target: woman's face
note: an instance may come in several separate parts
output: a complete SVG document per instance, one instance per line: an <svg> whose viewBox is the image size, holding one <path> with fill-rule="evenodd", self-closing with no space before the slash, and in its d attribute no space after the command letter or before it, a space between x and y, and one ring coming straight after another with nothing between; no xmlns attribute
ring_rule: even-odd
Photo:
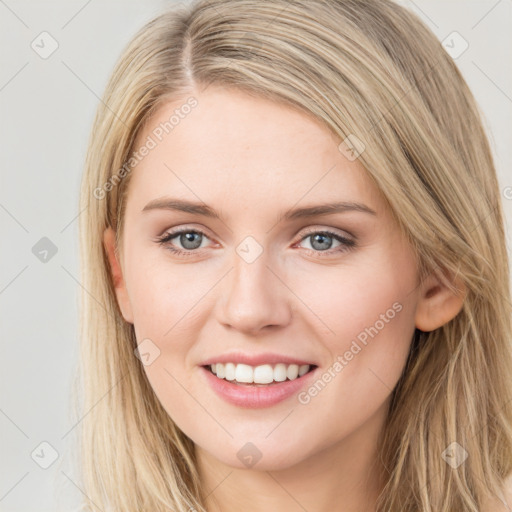
<svg viewBox="0 0 512 512"><path fill-rule="evenodd" d="M344 449L352 439L365 451L364 438L381 427L391 392L401 375L414 331L419 292L416 260L378 191L357 159L339 148L340 141L316 121L296 110L233 90L213 86L194 94L198 104L185 109L186 98L161 107L138 137L135 148L147 147L132 173L125 214L121 262L122 280L117 283L118 298L125 320L133 323L147 377L158 399L179 428L209 456L233 467L287 468L327 450ZM258 386L226 379L250 380L255 374L261 383L270 378L279 381ZM226 363L216 367L223 378L213 375L205 365L218 362ZM314 369L295 380L298 368ZM324 208L336 202L337 208Z"/></svg>

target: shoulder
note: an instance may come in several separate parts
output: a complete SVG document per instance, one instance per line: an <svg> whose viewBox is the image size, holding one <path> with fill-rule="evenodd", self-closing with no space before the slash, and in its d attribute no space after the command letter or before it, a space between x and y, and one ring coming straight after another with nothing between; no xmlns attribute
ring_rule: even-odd
<svg viewBox="0 0 512 512"><path fill-rule="evenodd" d="M508 509L512 509L512 474L510 474L505 480L504 484L505 492L505 499L507 506Z"/></svg>
<svg viewBox="0 0 512 512"><path fill-rule="evenodd" d="M482 512L508 512L512 510L512 474L505 478L503 487L504 487L504 496L495 497L484 502L482 509L481 508Z"/></svg>

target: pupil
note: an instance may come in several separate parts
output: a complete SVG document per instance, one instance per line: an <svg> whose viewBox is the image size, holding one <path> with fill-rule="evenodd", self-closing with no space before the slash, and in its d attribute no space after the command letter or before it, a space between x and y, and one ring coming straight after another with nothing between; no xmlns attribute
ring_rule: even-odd
<svg viewBox="0 0 512 512"><path fill-rule="evenodd" d="M313 236L313 240L312 244L313 248L321 250L323 249L327 249L332 245L332 241L330 236L328 235L322 234L318 234ZM320 240L320 244L318 244L318 240ZM324 240L324 243L322 245L322 240ZM328 240L326 244L325 240ZM314 245L317 244L317 246Z"/></svg>
<svg viewBox="0 0 512 512"><path fill-rule="evenodd" d="M189 232L184 234L183 235L182 233L180 242L181 242L183 246L187 249L195 249L199 247L201 243L200 234L198 233ZM196 241L194 241L195 236L196 237L197 237ZM199 240L199 243L197 243L197 240Z"/></svg>

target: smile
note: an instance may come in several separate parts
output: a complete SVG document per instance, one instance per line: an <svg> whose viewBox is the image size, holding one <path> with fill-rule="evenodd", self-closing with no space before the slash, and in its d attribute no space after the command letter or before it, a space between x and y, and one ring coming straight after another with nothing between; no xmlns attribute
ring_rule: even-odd
<svg viewBox="0 0 512 512"><path fill-rule="evenodd" d="M210 371L220 379L224 379L228 381L233 381L238 384L259 385L267 385L288 380L292 381L308 373L313 366L307 364L303 365L279 363L275 365L265 364L257 366L252 366L245 364L238 364L230 362L226 363L218 363L210 365Z"/></svg>
<svg viewBox="0 0 512 512"><path fill-rule="evenodd" d="M215 394L226 402L237 407L252 409L270 407L293 397L309 384L316 374L319 367L315 365L277 364L273 365L267 364L253 367L245 364L225 363L216 363L200 367L207 385Z"/></svg>

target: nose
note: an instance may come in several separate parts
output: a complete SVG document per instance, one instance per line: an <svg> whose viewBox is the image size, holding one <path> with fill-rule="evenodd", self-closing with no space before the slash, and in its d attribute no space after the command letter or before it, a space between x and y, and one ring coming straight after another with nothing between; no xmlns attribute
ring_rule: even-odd
<svg viewBox="0 0 512 512"><path fill-rule="evenodd" d="M276 270L269 268L269 263L265 251L254 261L249 263L245 261L235 253L233 262L234 267L225 278L221 292L221 299L218 304L219 321L226 327L248 334L256 334L265 329L284 327L291 321L290 293Z"/></svg>

